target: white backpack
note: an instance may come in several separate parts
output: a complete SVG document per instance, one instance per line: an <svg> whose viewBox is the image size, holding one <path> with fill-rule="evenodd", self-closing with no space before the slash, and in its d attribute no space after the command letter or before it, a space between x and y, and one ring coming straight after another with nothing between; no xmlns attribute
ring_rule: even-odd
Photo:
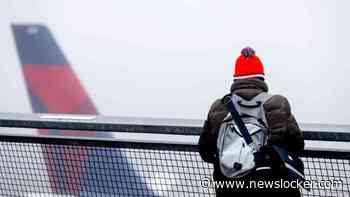
<svg viewBox="0 0 350 197"><path fill-rule="evenodd" d="M237 177L241 177L253 170L255 166L254 153L258 152L262 146L266 145L267 137L266 121L263 106L264 102L272 97L265 92L263 92L258 95L249 101L245 100L237 95L233 95L230 97L235 108L248 131L253 143L248 145L236 123L232 117L231 113L228 114L221 125L218 135L217 142L217 146L220 168L223 175L230 178Z"/></svg>

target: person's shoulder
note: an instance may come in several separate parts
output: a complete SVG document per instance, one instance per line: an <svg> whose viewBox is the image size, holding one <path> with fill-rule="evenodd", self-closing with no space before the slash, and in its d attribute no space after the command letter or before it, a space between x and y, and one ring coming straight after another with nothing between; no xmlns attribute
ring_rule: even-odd
<svg viewBox="0 0 350 197"><path fill-rule="evenodd" d="M222 104L221 99L222 98L219 98L217 99L212 103L210 108L209 113L220 110L220 109L222 110L225 106Z"/></svg>
<svg viewBox="0 0 350 197"><path fill-rule="evenodd" d="M210 123L214 131L217 131L223 119L227 116L228 112L228 111L225 105L221 102L221 97L220 99L216 99L212 104L209 110L208 114L207 119Z"/></svg>
<svg viewBox="0 0 350 197"><path fill-rule="evenodd" d="M275 95L270 95L269 100L268 98L264 104L264 107L267 108L273 109L276 108L282 108L280 107L286 108L290 108L290 105L288 100L287 97L284 96L279 94L273 94Z"/></svg>
<svg viewBox="0 0 350 197"><path fill-rule="evenodd" d="M222 114L227 114L228 111L226 107L222 102L222 98L217 98L219 99L214 100L214 102L212 103L208 113L208 117L210 118L214 118L215 119L219 116L221 117Z"/></svg>
<svg viewBox="0 0 350 197"><path fill-rule="evenodd" d="M288 101L287 97L283 96L285 95L277 94L270 94L270 96L268 100L266 102L276 101L283 102Z"/></svg>

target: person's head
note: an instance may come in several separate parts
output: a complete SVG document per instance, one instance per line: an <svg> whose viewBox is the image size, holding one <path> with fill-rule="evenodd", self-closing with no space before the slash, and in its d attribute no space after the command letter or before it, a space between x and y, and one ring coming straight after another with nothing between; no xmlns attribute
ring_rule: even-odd
<svg viewBox="0 0 350 197"><path fill-rule="evenodd" d="M265 79L264 71L264 67L258 56L255 55L255 53L254 49L250 47L247 47L242 49L241 54L237 59L235 63L234 75L233 76L234 80L238 79L253 78L257 78L261 80Z"/></svg>

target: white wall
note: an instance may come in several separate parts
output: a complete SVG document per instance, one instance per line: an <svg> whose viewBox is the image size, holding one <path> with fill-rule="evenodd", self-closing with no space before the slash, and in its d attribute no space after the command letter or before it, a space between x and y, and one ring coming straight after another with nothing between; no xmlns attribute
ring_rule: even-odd
<svg viewBox="0 0 350 197"><path fill-rule="evenodd" d="M347 57L347 48L349 44L349 14L350 2L346 0L330 1L302 0L286 1L260 0L242 1L179 0L167 1L160 0L138 1L134 0L122 1L71 1L67 0L55 1L30 1L9 0L0 2L0 34L0 49L1 59L0 63L2 99L0 103L0 111L29 112L30 106L12 36L9 24L25 22L47 24L59 42L71 64L102 114L122 116L135 116L204 119L212 101L228 92L232 77L233 64L241 48L248 45L254 47L265 65L266 72L271 92L285 95L289 98L296 116L300 122L348 124L350 122L349 89L350 79L346 77L350 71L350 61Z"/></svg>

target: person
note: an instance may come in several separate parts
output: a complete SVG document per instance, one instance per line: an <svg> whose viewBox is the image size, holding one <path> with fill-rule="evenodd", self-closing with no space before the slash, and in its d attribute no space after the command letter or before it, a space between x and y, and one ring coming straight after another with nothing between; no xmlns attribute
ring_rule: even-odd
<svg viewBox="0 0 350 197"><path fill-rule="evenodd" d="M272 95L264 102L263 106L267 130L267 145L277 145L286 149L286 150L295 154L299 154L304 148L304 139L302 133L294 116L291 111L291 107L286 97L279 95ZM222 104L221 99L217 99L211 106L201 134L199 140L199 151L201 158L206 162L214 164L213 181L235 180L236 181L241 180L245 181L258 180L277 180L284 177L281 175L261 173L254 171L240 178L227 178L221 172L218 161L217 152L217 143L218 133L222 122L229 112L227 108ZM244 99L249 101L262 92L268 92L268 86L265 81L264 66L252 48L248 47L242 50L240 56L236 59L233 79L233 83L230 90L231 94L235 94ZM290 196L300 196L300 191L296 188L259 188L233 188L215 188L217 196L241 196L237 194L246 195L250 193L279 194ZM273 160L267 156L265 160ZM272 165L272 161L268 161Z"/></svg>

